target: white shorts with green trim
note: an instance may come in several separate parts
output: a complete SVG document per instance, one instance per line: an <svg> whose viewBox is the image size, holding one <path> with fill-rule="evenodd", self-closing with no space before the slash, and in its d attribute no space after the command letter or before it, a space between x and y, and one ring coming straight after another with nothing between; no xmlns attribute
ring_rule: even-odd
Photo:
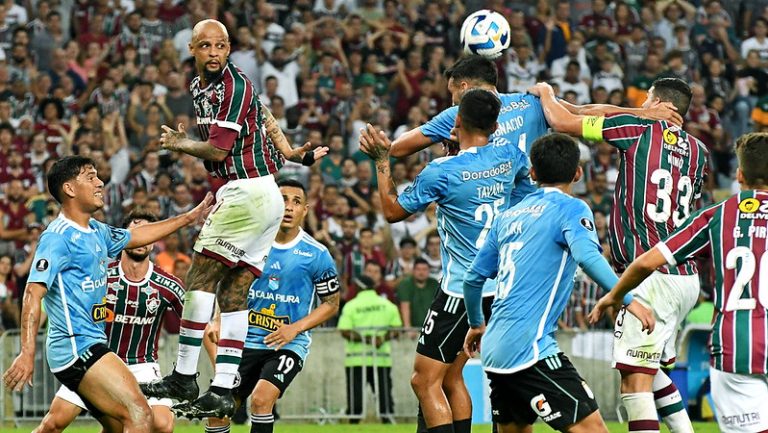
<svg viewBox="0 0 768 433"><path fill-rule="evenodd" d="M676 354L675 344L679 326L696 303L699 295L700 284L698 275L671 275L654 272L632 292L634 299L653 310L656 321L655 330L649 335L643 330L641 322L623 308L617 318L614 331L613 364L614 368L630 372L637 372L655 375L660 366L674 365Z"/></svg>
<svg viewBox="0 0 768 433"><path fill-rule="evenodd" d="M142 363L140 364L128 365L128 368L134 376L138 383L146 383L163 378L162 377L158 363ZM87 410L85 404L77 393L65 386L61 385L55 396L64 400L84 410ZM161 399L153 398L148 398L147 400L150 406L164 406L171 407L173 403L171 399L165 398Z"/></svg>
<svg viewBox="0 0 768 433"><path fill-rule="evenodd" d="M215 207L209 215L194 246L194 251L218 261L230 267L245 267L259 277L284 215L284 204L282 196L273 176L269 175L258 178L231 180L217 191Z"/></svg>
<svg viewBox="0 0 768 433"><path fill-rule="evenodd" d="M768 430L768 380L768 375L752 375L723 372L714 368L710 368L711 391L720 430L725 433L748 433L763 432Z"/></svg>

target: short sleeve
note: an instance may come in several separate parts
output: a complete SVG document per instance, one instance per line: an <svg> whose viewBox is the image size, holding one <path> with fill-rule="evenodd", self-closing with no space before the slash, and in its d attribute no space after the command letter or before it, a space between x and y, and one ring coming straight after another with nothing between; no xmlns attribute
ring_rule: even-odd
<svg viewBox="0 0 768 433"><path fill-rule="evenodd" d="M95 224L95 228L106 244L107 246L107 253L108 257L113 258L117 257L121 251L122 251L131 239L131 235L129 230L115 227L93 220L91 224Z"/></svg>
<svg viewBox="0 0 768 433"><path fill-rule="evenodd" d="M410 278L406 278L401 281L398 285L396 289L397 298L402 302L410 302L413 298L413 287L409 279Z"/></svg>
<svg viewBox="0 0 768 433"><path fill-rule="evenodd" d="M714 205L707 208L702 209L696 212L690 217L671 235L665 240L656 245L667 261L669 265L674 266L694 256L700 251L709 246L710 242L709 232L708 228L711 220L716 211L722 205Z"/></svg>
<svg viewBox="0 0 768 433"><path fill-rule="evenodd" d="M637 139L644 133L649 126L655 123L653 120L645 119L629 114L616 114L605 117L602 123L601 130L602 139L611 145L621 150L626 150L636 143ZM594 116L588 116L585 120L585 125L588 120L594 118ZM601 140L592 140L596 142ZM586 134L584 138L588 138Z"/></svg>
<svg viewBox="0 0 768 433"><path fill-rule="evenodd" d="M63 236L50 232L44 232L41 236L35 253L27 282L32 283L40 283L50 289L57 275L68 265L70 257L69 249Z"/></svg>
<svg viewBox="0 0 768 433"><path fill-rule="evenodd" d="M185 291L182 282L175 278L172 278L165 274L164 277L171 280L172 282L168 284L167 289L164 294L164 298L176 315L181 319L183 311Z"/></svg>
<svg viewBox="0 0 768 433"><path fill-rule="evenodd" d="M215 122L218 126L234 130L239 133L246 122L246 117L251 107L254 97L254 92L253 85L243 76L232 74L232 78L224 81L224 94L217 113Z"/></svg>
<svg viewBox="0 0 768 433"><path fill-rule="evenodd" d="M470 271L488 279L495 278L498 272L499 249L498 236L498 231L499 221L504 219L497 217L494 221L483 245L478 252L470 267Z"/></svg>
<svg viewBox="0 0 768 433"><path fill-rule="evenodd" d="M423 135L429 138L434 143L450 138L450 130L454 127L455 121L458 111L458 106L452 106L442 111L425 124L419 128Z"/></svg>
<svg viewBox="0 0 768 433"><path fill-rule="evenodd" d="M312 277L312 281L318 296L328 296L336 293L340 290L340 286L337 269L335 263L327 249L323 251L315 262L315 268Z"/></svg>
<svg viewBox="0 0 768 433"><path fill-rule="evenodd" d="M596 232L593 213L586 203L578 199L570 199L568 205L561 214L561 226L562 234L568 247L571 248L578 242L584 240L594 244L597 250L601 250L599 239Z"/></svg>
<svg viewBox="0 0 768 433"><path fill-rule="evenodd" d="M444 196L447 186L447 181L443 171L437 164L433 162L426 166L422 171L398 198L399 205L408 212L412 214L422 211L431 203Z"/></svg>

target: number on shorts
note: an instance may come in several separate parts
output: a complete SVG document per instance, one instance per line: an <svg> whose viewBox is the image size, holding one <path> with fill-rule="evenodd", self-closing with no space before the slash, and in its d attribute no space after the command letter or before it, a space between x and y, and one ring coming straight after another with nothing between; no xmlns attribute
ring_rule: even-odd
<svg viewBox="0 0 768 433"><path fill-rule="evenodd" d="M431 334L434 328L434 319L437 315L438 313L434 311L430 310L428 310L423 329L424 334L427 335Z"/></svg>
<svg viewBox="0 0 768 433"><path fill-rule="evenodd" d="M752 279L756 270L756 257L749 247L739 246L729 251L726 257L725 267L729 270L733 270L737 268L738 261L741 260L741 268L737 274L725 305L725 311L748 310L756 309L758 303L768 310L768 281L765 280L768 276L768 253L763 253L760 259L759 270L761 276L757 290L757 299L753 298L741 298L747 286Z"/></svg>
<svg viewBox="0 0 768 433"><path fill-rule="evenodd" d="M295 362L293 358L283 354L279 356L280 363L279 361L278 370L286 374L290 372L294 366Z"/></svg>

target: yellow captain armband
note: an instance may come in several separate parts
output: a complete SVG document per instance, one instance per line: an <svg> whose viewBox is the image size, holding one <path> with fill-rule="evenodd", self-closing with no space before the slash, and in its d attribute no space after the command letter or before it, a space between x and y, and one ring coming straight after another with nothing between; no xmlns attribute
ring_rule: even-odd
<svg viewBox="0 0 768 433"><path fill-rule="evenodd" d="M585 116L582 120L582 136L585 140L592 141L603 141L603 136L602 131L605 118L604 116Z"/></svg>

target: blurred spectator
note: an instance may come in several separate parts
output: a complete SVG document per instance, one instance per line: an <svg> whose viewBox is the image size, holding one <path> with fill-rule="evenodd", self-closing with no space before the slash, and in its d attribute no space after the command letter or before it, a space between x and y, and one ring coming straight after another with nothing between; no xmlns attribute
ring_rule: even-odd
<svg viewBox="0 0 768 433"><path fill-rule="evenodd" d="M403 326L407 328L418 327L422 325L436 293L440 290L438 281L430 277L429 273L430 271L429 264L423 259L418 258L413 262L413 273L402 280L397 286L397 295L399 302L400 313L403 321Z"/></svg>
<svg viewBox="0 0 768 433"><path fill-rule="evenodd" d="M18 291L14 280L12 256L6 254L0 254L0 335L3 329L16 329L20 328L20 304L18 298Z"/></svg>
<svg viewBox="0 0 768 433"><path fill-rule="evenodd" d="M585 82L580 79L580 73L581 67L579 62L571 60L567 65L564 77L555 79L554 83L558 86L561 98L566 92L573 91L576 95L577 104L589 104L591 99L589 87Z"/></svg>
<svg viewBox="0 0 768 433"><path fill-rule="evenodd" d="M179 250L180 244L179 233L177 232L166 237L163 242L164 248L155 258L154 263L164 270L183 279L184 275L179 271L184 271L183 267L180 269L176 269L178 263L183 262L187 264L191 264L191 258Z"/></svg>
<svg viewBox="0 0 768 433"><path fill-rule="evenodd" d="M420 257L429 263L430 271L430 277L436 280L440 281L442 278L441 245L439 234L435 231L426 236L426 246L424 251Z"/></svg>

